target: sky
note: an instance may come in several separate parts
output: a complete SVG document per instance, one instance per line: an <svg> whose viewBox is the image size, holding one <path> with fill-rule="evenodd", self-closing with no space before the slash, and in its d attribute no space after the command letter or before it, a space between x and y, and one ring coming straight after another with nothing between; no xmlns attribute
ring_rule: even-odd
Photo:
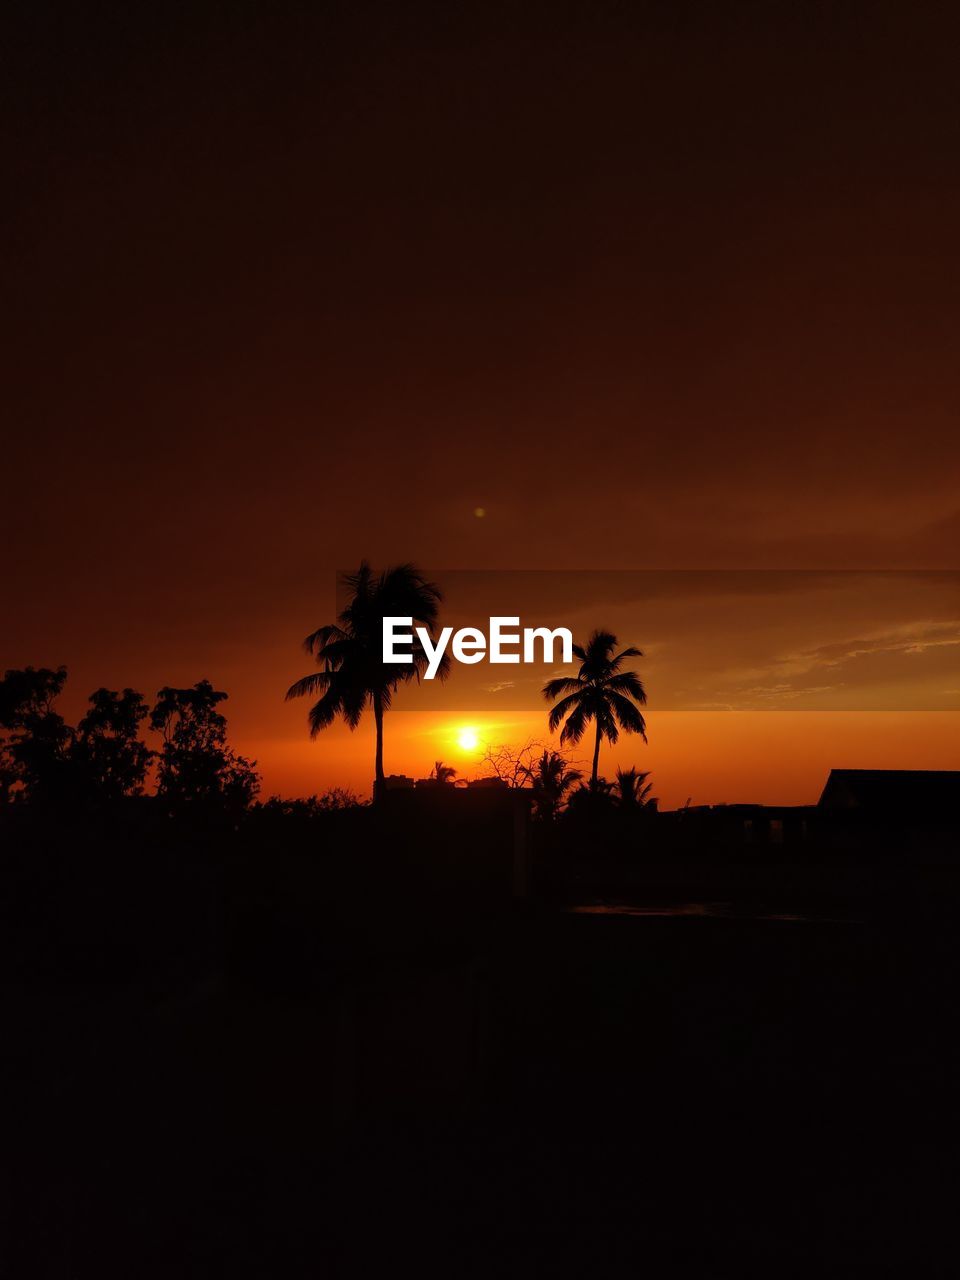
<svg viewBox="0 0 960 1280"><path fill-rule="evenodd" d="M286 686L305 671L300 639L334 615L337 569L413 560L449 584L450 608L474 608L458 576L469 570L574 573L562 601L583 627L609 626L645 651L650 746L628 741L606 759L650 767L664 801L815 800L829 766L960 767L960 714L933 691L957 689L953 579L960 539L960 368L954 351L960 274L960 128L954 65L960 21L948 6L703 4L373 5L18 6L5 20L2 63L4 152L9 191L3 211L4 516L6 543L0 664L68 664L68 715L100 684L154 690L207 677L227 691L232 738L261 765L265 794L370 786L373 726L308 742L305 705L283 703ZM387 770L423 773L441 753L468 774L478 763L455 745L465 714L496 738L548 738L537 689L475 699L451 680L443 708L404 690L387 728ZM670 602L624 601L618 572L783 571L912 571L878 592L875 579L748 595L687 577ZM843 696L808 706L822 668L846 654Z"/></svg>

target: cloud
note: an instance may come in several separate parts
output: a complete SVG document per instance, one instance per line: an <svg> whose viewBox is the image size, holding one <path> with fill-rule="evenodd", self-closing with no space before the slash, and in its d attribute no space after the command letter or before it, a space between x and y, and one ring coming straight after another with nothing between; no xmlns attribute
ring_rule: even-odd
<svg viewBox="0 0 960 1280"><path fill-rule="evenodd" d="M796 706L801 705L838 708L838 698L849 708L875 706L878 699L889 707L904 703L928 702L931 697L951 696L941 688L934 687L957 662L953 651L960 648L960 622L920 620L862 635L850 637L775 656L752 668L719 672L713 687L714 695L726 693L744 707Z"/></svg>
<svg viewBox="0 0 960 1280"><path fill-rule="evenodd" d="M910 624L869 636L822 645L786 658L784 664L796 665L803 671L819 668L834 668L863 657L881 654L921 654L930 649L960 646L960 621L938 622L923 621Z"/></svg>

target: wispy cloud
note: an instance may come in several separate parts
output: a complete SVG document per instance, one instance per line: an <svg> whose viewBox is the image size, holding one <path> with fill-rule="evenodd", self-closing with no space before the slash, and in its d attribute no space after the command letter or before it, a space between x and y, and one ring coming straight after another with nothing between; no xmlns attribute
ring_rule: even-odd
<svg viewBox="0 0 960 1280"><path fill-rule="evenodd" d="M782 665L796 668L798 674L817 668L833 668L863 657L881 654L922 654L929 649L960 646L960 622L935 622L925 621L906 625L864 637L832 643L787 656L782 661Z"/></svg>

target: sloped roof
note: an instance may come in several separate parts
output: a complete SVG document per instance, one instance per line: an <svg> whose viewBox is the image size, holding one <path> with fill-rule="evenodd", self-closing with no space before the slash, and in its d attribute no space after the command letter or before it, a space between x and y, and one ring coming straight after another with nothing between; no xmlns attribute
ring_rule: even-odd
<svg viewBox="0 0 960 1280"><path fill-rule="evenodd" d="M819 800L819 807L829 809L854 809L875 812L911 812L919 816L951 813L960 816L960 771L880 770L860 770L832 769Z"/></svg>

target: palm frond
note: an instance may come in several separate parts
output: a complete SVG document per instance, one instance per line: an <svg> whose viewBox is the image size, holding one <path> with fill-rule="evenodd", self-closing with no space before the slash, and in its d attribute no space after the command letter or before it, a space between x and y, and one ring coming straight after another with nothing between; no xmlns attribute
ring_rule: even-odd
<svg viewBox="0 0 960 1280"><path fill-rule="evenodd" d="M286 692L285 700L289 701L295 698L314 695L327 687L331 678L331 673L323 671L310 674L293 683Z"/></svg>
<svg viewBox="0 0 960 1280"><path fill-rule="evenodd" d="M575 745L582 739L587 723L587 716L582 706L576 705L566 720L560 738L561 744L571 743ZM553 712L550 719L553 720Z"/></svg>
<svg viewBox="0 0 960 1280"><path fill-rule="evenodd" d="M346 684L341 693L341 715L351 730L355 730L359 724L369 696L367 689L361 685Z"/></svg>
<svg viewBox="0 0 960 1280"><path fill-rule="evenodd" d="M627 658L644 656L643 651L633 646L628 646L617 655L613 662L619 662Z"/></svg>
<svg viewBox="0 0 960 1280"><path fill-rule="evenodd" d="M341 692L335 687L330 687L320 700L313 705L308 714L308 722L311 738L315 738L322 730L330 726L342 710L342 699Z"/></svg>
<svg viewBox="0 0 960 1280"><path fill-rule="evenodd" d="M619 693L611 691L609 695L610 711L616 718L625 731L639 734L646 742L645 723L644 718L635 704L628 698Z"/></svg>
<svg viewBox="0 0 960 1280"><path fill-rule="evenodd" d="M541 691L546 700L552 700L564 694L570 694L580 691L582 687L581 682L575 678L569 677L558 677L547 682Z"/></svg>
<svg viewBox="0 0 960 1280"><path fill-rule="evenodd" d="M610 678L604 685L607 690L633 698L638 703L645 704L647 700L645 689L641 679L633 672L624 672Z"/></svg>
<svg viewBox="0 0 960 1280"><path fill-rule="evenodd" d="M643 657L643 652L632 646L625 649L610 659L609 664L609 671L618 673L624 660L635 657Z"/></svg>
<svg viewBox="0 0 960 1280"><path fill-rule="evenodd" d="M312 655L317 654L319 650L326 647L331 641L348 639L347 634L339 625L333 624L319 628L304 639L303 647L306 652Z"/></svg>
<svg viewBox="0 0 960 1280"><path fill-rule="evenodd" d="M595 629L589 637L586 647L588 659L592 661L609 661L610 655L616 646L617 638L613 633L600 629Z"/></svg>
<svg viewBox="0 0 960 1280"><path fill-rule="evenodd" d="M554 732L564 718L576 708L582 708L581 701L582 695L578 693L573 693L562 699L551 708L548 719L549 731Z"/></svg>
<svg viewBox="0 0 960 1280"><path fill-rule="evenodd" d="M605 738L612 745L616 744L619 739L619 729L616 717L611 712L609 706L605 704L595 716L602 738Z"/></svg>

